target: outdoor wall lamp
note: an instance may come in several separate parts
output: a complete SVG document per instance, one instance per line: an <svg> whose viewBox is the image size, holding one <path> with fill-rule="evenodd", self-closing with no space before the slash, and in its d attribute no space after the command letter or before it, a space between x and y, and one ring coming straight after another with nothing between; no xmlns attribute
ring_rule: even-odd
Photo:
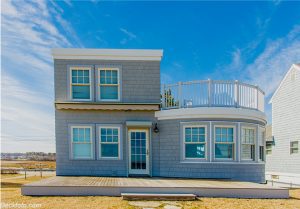
<svg viewBox="0 0 300 209"><path fill-rule="evenodd" d="M156 133L160 132L159 131L157 124L156 122L154 125L153 131Z"/></svg>

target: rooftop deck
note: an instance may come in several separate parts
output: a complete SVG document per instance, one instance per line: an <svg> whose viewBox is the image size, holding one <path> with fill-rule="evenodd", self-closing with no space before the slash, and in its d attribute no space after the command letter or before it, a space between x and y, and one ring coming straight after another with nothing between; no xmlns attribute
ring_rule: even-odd
<svg viewBox="0 0 300 209"><path fill-rule="evenodd" d="M213 80L198 80L200 81L179 82L175 84L168 84L162 85L162 89L161 93L162 97L162 109L186 108L199 107L227 107L244 108L258 110L264 113L264 92L257 86L252 85L244 83L237 81Z"/></svg>
<svg viewBox="0 0 300 209"><path fill-rule="evenodd" d="M58 176L28 184L22 186L22 195L28 195L39 196L60 195L83 196L90 195L121 196L121 193L130 193L179 194L194 194L198 196L213 197L227 197L250 198L288 198L289 194L288 190L279 188L271 187L264 184L224 180L187 179L169 178L142 178L108 177L67 177Z"/></svg>

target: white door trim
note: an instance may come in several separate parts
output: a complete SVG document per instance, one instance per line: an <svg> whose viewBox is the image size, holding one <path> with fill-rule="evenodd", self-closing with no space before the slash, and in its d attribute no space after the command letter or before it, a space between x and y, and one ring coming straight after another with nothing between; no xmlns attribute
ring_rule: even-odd
<svg viewBox="0 0 300 209"><path fill-rule="evenodd" d="M134 174L146 175L150 175L150 168L149 170L150 164L150 156L149 158L150 153L149 138L150 140L149 128L135 128L133 129L128 129L128 145L129 155L128 159L129 165L129 170L128 168L129 175ZM146 134L146 169L131 169L131 132L137 132L140 131L144 131Z"/></svg>

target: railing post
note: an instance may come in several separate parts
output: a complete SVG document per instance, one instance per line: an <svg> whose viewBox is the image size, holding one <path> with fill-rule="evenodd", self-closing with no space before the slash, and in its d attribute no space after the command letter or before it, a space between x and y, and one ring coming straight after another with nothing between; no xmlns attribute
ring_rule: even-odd
<svg viewBox="0 0 300 209"><path fill-rule="evenodd" d="M166 95L165 84L163 84L163 88L162 91L163 89L162 94L162 108L166 108Z"/></svg>
<svg viewBox="0 0 300 209"><path fill-rule="evenodd" d="M210 107L212 105L211 98L212 91L211 86L211 82L212 84L211 79L208 79L208 106Z"/></svg>
<svg viewBox="0 0 300 209"><path fill-rule="evenodd" d="M178 82L178 107L181 108L182 106L182 82Z"/></svg>
<svg viewBox="0 0 300 209"><path fill-rule="evenodd" d="M259 94L258 85L255 85L256 89L256 109L259 110Z"/></svg>
<svg viewBox="0 0 300 209"><path fill-rule="evenodd" d="M235 95L236 99L235 104L236 108L238 108L240 103L239 98L240 100L239 95L240 97L239 92L239 84L238 80L235 80L234 84L235 82Z"/></svg>

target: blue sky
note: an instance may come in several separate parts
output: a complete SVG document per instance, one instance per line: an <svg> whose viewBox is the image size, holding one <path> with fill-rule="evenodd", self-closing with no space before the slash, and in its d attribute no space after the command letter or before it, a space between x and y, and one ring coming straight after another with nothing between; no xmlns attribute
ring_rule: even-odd
<svg viewBox="0 0 300 209"><path fill-rule="evenodd" d="M265 2L105 2L93 1L89 2L59 1L26 1L22 3L18 1L3 1L1 15L2 46L1 55L2 61L1 65L2 73L1 82L2 92L1 126L2 152L55 151L54 130L54 114L53 63L50 50L55 47L143 49L164 49L164 55L161 65L162 83L169 83L181 81L207 79L232 79L257 84L266 92L266 104L291 64L300 62L300 2L269 1ZM270 105L266 105L266 112L271 123L271 112Z"/></svg>

